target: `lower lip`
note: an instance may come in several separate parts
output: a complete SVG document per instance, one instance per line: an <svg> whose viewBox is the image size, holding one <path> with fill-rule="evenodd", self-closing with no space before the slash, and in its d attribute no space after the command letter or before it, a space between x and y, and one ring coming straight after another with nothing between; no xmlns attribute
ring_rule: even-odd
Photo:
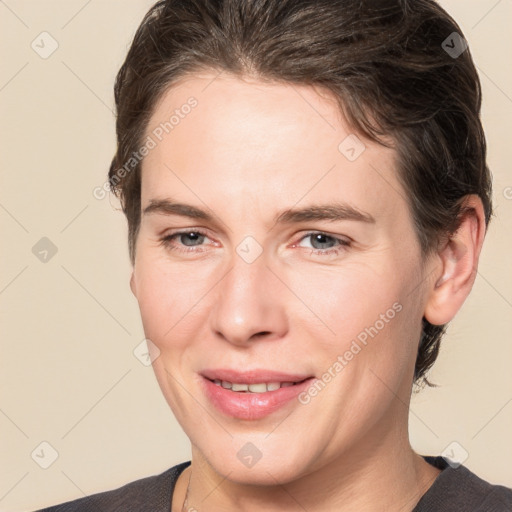
<svg viewBox="0 0 512 512"><path fill-rule="evenodd" d="M255 420L260 419L276 411L288 403L295 398L311 384L313 378L309 378L302 382L291 386L279 388L278 390L261 393L239 392L234 392L221 386L216 384L208 379L202 377L206 396L215 407L223 413L232 417L245 420Z"/></svg>

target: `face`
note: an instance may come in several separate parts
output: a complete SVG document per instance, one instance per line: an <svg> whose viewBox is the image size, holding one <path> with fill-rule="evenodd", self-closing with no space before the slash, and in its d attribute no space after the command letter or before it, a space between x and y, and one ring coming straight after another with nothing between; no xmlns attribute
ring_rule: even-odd
<svg viewBox="0 0 512 512"><path fill-rule="evenodd" d="M163 394L193 445L193 455L233 481L264 484L291 481L342 458L355 460L381 450L385 439L406 434L407 409L425 301L420 251L404 191L397 180L395 151L354 136L331 97L312 87L264 83L208 73L190 76L168 91L156 107L146 132L149 150L142 166L142 216L131 285L140 307L146 337L151 340L154 370Z"/></svg>

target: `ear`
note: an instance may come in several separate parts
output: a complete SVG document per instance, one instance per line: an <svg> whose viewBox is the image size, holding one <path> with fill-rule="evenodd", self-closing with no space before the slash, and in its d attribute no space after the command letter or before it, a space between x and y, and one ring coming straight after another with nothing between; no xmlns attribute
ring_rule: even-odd
<svg viewBox="0 0 512 512"><path fill-rule="evenodd" d="M466 299L470 292L477 274L478 262L486 230L484 209L480 198L476 195L467 195L463 202L463 212L460 226L440 248L434 256L437 267L434 280L426 304L424 316L431 324L442 325L451 321Z"/></svg>
<svg viewBox="0 0 512 512"><path fill-rule="evenodd" d="M136 285L135 283L134 270L132 270L132 273L130 279L130 288L134 296L137 297Z"/></svg>

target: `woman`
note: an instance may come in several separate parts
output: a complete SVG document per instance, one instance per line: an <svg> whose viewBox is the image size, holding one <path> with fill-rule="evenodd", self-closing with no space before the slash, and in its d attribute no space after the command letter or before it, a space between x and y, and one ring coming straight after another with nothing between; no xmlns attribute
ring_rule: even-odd
<svg viewBox="0 0 512 512"><path fill-rule="evenodd" d="M192 443L192 460L119 489L45 510L215 511L254 510L360 511L510 510L512 490L487 483L447 458L419 456L410 446L407 425L412 386L426 382L426 373L436 359L444 328L461 307L473 284L486 229L492 213L490 176L485 161L485 141L479 118L480 88L477 74L459 26L432 0L364 2L352 0L187 0L158 2L144 18L115 83L118 147L109 172L109 186L119 196L128 221L130 254L133 265L131 288L138 301L153 366L164 397Z"/></svg>

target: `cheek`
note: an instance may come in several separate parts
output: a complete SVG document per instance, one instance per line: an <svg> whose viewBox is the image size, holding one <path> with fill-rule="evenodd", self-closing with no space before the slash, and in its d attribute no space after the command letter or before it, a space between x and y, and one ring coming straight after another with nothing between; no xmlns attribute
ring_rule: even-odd
<svg viewBox="0 0 512 512"><path fill-rule="evenodd" d="M410 279L414 273L412 268L402 267L399 272L390 263L377 269L368 265L359 264L348 264L342 268L317 270L313 275L305 273L294 277L290 286L308 307L308 312L301 303L292 314L297 323L295 327L309 338L308 357L322 364L326 372L338 375L343 371L344 377L338 384L350 382L351 387L360 380L377 379L370 370L394 387L409 373L415 357L416 339L421 327L421 312L410 290Z"/></svg>
<svg viewBox="0 0 512 512"><path fill-rule="evenodd" d="M136 262L134 274L137 298L146 335L151 340L162 350L172 345L179 346L180 342L188 338L187 334L191 326L197 324L196 320L200 309L198 305L210 287L208 276L211 272L207 270L206 266L191 266L170 264L165 255L158 255L141 248Z"/></svg>
<svg viewBox="0 0 512 512"><path fill-rule="evenodd" d="M412 269L403 268L400 279L396 279L397 272L377 272L366 266L348 266L329 273L315 273L315 277L303 278L295 282L297 294L308 299L308 305L318 315L298 315L298 309L293 316L301 322L299 328L308 338L306 357L314 361L319 372L316 376L321 382L302 397L304 403L313 402L317 404L310 410L321 410L336 409L339 421L335 424L342 424L346 427L337 432L333 425L333 436L352 436L363 435L362 425L369 427L383 415L396 396L404 394L404 402L412 380L412 371L415 358L416 338L421 325L421 314L410 292L409 279L413 274Z"/></svg>
<svg viewBox="0 0 512 512"><path fill-rule="evenodd" d="M392 306L401 299L400 285L387 278L385 273L376 272L370 265L356 264L348 264L342 267L334 268L316 268L314 273L299 272L289 276L291 287L312 313L305 318L311 319L310 326L317 325L320 321L325 331L324 341L331 341L333 345L338 346L343 345L343 340L349 341L363 331L377 322L379 331L383 329L382 322L395 317L396 309ZM381 321L381 315L386 317Z"/></svg>

